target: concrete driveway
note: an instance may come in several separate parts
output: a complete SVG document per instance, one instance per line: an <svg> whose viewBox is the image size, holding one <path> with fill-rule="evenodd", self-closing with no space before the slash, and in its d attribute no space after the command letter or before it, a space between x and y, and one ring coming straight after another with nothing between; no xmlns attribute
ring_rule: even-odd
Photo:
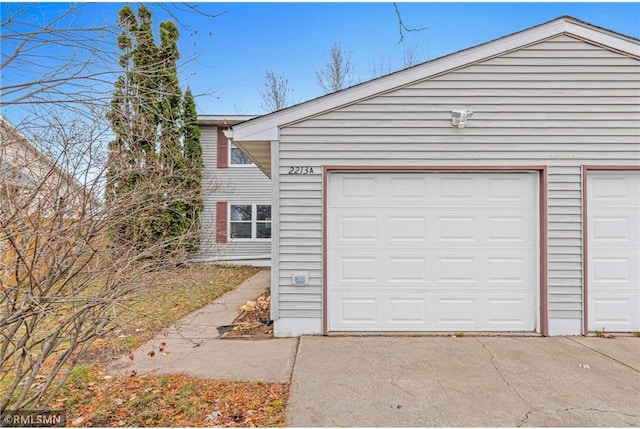
<svg viewBox="0 0 640 429"><path fill-rule="evenodd" d="M288 426L385 427L447 426L640 426L640 338L620 337L614 339L573 337L538 338L534 337L384 337L301 337L293 372L291 392L286 414Z"/></svg>

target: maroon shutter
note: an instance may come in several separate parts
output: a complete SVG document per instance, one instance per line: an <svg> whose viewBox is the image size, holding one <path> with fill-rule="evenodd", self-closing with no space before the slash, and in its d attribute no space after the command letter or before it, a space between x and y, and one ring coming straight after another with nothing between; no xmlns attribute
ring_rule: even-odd
<svg viewBox="0 0 640 429"><path fill-rule="evenodd" d="M217 132L217 168L228 168L229 147L228 140L223 132L226 128L218 127Z"/></svg>
<svg viewBox="0 0 640 429"><path fill-rule="evenodd" d="M216 227L216 242L221 243L227 243L228 231L227 219L228 217L228 207L227 202L221 201L216 202L216 220L217 218Z"/></svg>

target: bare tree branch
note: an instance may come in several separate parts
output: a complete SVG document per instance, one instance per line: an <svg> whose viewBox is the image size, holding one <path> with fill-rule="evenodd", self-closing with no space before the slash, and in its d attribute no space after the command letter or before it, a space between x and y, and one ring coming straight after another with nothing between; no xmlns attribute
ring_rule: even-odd
<svg viewBox="0 0 640 429"><path fill-rule="evenodd" d="M265 72L264 90L258 90L259 94L263 101L262 108L268 112L272 112L283 109L291 105L292 103L289 99L289 94L293 91L288 88L288 80L281 75L277 76L275 74L271 69Z"/></svg>
<svg viewBox="0 0 640 429"><path fill-rule="evenodd" d="M351 51L344 51L339 42L335 42L331 49L329 58L325 60L324 67L316 72L316 78L317 82L324 94L332 93L351 85L353 77L353 68L351 58Z"/></svg>
<svg viewBox="0 0 640 429"><path fill-rule="evenodd" d="M103 196L114 179L107 174L107 143L113 139L106 113L112 99L114 82L121 69L118 63L116 16L112 26L76 27L75 20L85 4L71 4L52 17L41 9L47 5L3 3L0 29L2 33L0 59L0 107L23 106L27 115L16 127L0 115L0 387L0 413L10 409L43 409L63 385L76 361L94 341L117 327L120 322L120 304L127 306L132 296L149 296L154 292L146 278L163 267L174 266L187 260L187 248L194 243L201 226L190 222L185 233L178 236L160 236L147 248L130 248L110 239L111 232L123 225L158 221L161 211L187 203L194 195L184 188L166 189L151 176L136 183L135 188L105 203ZM215 178L205 177L202 194L214 192L218 185ZM184 13L197 13L210 17L196 7L187 5ZM176 182L185 180L183 172L167 179ZM142 236L145 231L133 230L132 234ZM139 138L132 130L128 138ZM162 88L149 96L155 99Z"/></svg>
<svg viewBox="0 0 640 429"><path fill-rule="evenodd" d="M399 44L404 42L404 32L419 32L428 29L428 27L416 28L408 28L404 23L400 12L398 6L395 1L393 4L398 19L399 31Z"/></svg>

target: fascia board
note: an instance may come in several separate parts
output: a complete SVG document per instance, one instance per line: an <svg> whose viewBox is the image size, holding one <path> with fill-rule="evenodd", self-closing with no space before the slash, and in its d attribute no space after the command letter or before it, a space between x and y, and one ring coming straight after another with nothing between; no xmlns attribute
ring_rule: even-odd
<svg viewBox="0 0 640 429"><path fill-rule="evenodd" d="M640 57L640 44L639 42L624 38L618 35L611 34L603 30L598 30L594 29L570 22L566 22L566 32L579 38L596 43L605 47L610 48L625 54L638 58Z"/></svg>

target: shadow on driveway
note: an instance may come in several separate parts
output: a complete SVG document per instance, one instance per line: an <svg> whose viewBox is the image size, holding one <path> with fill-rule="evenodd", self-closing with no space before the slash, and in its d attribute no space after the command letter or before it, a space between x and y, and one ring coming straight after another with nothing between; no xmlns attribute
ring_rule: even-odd
<svg viewBox="0 0 640 429"><path fill-rule="evenodd" d="M380 427L505 426L640 426L640 338L620 337L613 339L574 337L460 337L303 337L300 343L292 378L292 387L286 414L288 426Z"/></svg>

